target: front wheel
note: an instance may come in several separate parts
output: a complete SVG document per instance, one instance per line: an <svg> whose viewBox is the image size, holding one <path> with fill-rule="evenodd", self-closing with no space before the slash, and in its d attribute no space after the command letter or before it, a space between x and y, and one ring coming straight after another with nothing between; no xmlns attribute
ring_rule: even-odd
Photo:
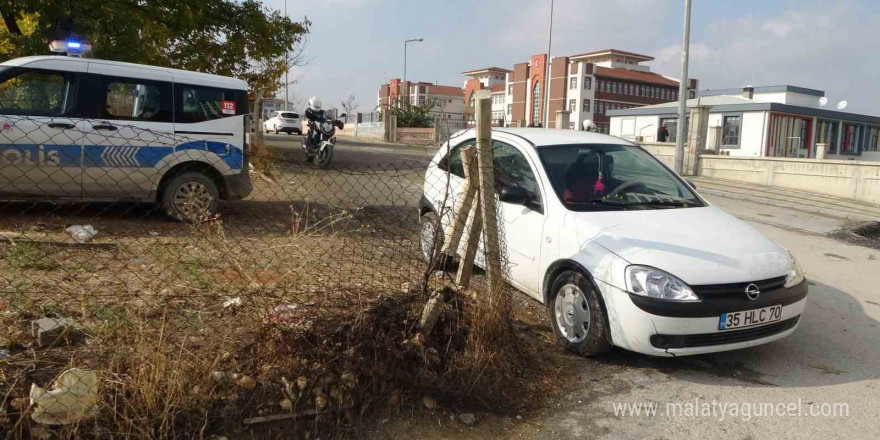
<svg viewBox="0 0 880 440"><path fill-rule="evenodd" d="M322 168L327 168L332 160L333 154L333 146L328 146L323 148L319 149L315 156L315 164Z"/></svg>
<svg viewBox="0 0 880 440"><path fill-rule="evenodd" d="M218 207L219 193L216 183L206 175L196 172L184 172L170 179L163 189L161 202L163 208L168 215L178 220L186 222L194 222L203 221L216 215Z"/></svg>
<svg viewBox="0 0 880 440"><path fill-rule="evenodd" d="M565 271L556 278L551 287L549 307L550 318L553 329L562 344L566 349L582 356L589 357L604 354L612 348L607 339L608 325L605 316L604 307L598 293L588 279L582 273L571 271Z"/></svg>

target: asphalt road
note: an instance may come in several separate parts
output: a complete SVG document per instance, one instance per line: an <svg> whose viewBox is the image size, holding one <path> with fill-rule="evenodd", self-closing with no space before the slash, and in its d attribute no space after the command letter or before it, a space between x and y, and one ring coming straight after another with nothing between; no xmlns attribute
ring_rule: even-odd
<svg viewBox="0 0 880 440"><path fill-rule="evenodd" d="M360 169L365 167L395 165L400 166L427 165L437 149L426 147L419 147L385 143L377 141L338 136L331 169ZM298 135L265 134L266 145L272 149L281 152L285 159L305 163L306 157L302 147L302 137Z"/></svg>

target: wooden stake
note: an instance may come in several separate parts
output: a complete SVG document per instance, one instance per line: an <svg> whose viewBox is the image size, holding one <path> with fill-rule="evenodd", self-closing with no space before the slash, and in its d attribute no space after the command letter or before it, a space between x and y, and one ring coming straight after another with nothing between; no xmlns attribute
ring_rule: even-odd
<svg viewBox="0 0 880 440"><path fill-rule="evenodd" d="M478 172L476 160L476 149L472 146L468 146L460 151L465 175L465 190L460 194L455 208L453 220L447 227L444 235L448 237L444 244L441 252L445 255L450 256L457 254L462 236L464 230L479 188L478 181Z"/></svg>
<svg viewBox="0 0 880 440"><path fill-rule="evenodd" d="M482 227L481 202L478 194L473 208L470 212L467 236L466 235L465 247L463 251L456 278L456 285L463 289L468 288L472 273L474 262L479 245Z"/></svg>
<svg viewBox="0 0 880 440"><path fill-rule="evenodd" d="M491 114L491 99L487 93L478 95L475 112L477 141L477 155L481 212L483 227L484 249L490 292L495 292L501 288L502 278L499 237L499 227L497 215L496 192L493 165Z"/></svg>

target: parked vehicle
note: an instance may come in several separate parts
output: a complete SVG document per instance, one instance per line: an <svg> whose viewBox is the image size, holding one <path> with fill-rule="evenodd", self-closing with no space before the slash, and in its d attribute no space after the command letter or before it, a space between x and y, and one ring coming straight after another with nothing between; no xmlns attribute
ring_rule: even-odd
<svg viewBox="0 0 880 440"><path fill-rule="evenodd" d="M238 79L173 69L103 60L56 56L15 58L0 65L0 198L53 198L83 200L127 200L159 203L175 219L190 220L215 214L219 200L239 200L251 193L246 136L249 114L246 82Z"/></svg>
<svg viewBox="0 0 880 440"><path fill-rule="evenodd" d="M336 141L335 132L336 128L343 129L345 124L341 120L337 118L333 118L322 109L321 101L316 97L311 97L309 101L308 107L305 113L309 129L309 131L302 142L302 146L307 156L307 161L313 161L320 167L324 168L328 167L332 159ZM339 118L344 118L346 114L342 113Z"/></svg>
<svg viewBox="0 0 880 440"><path fill-rule="evenodd" d="M267 133L279 133L283 132L289 134L295 133L302 135L302 126L299 114L287 111L275 111L272 116L263 123L264 129Z"/></svg>
<svg viewBox="0 0 880 440"><path fill-rule="evenodd" d="M802 270L792 254L741 221L702 199L693 187L636 144L621 139L593 132L501 128L493 130L494 167L507 282L548 306L553 329L569 350L586 356L602 354L614 346L655 356L676 356L739 349L778 340L794 332L805 309L808 288ZM460 150L476 143L473 129L455 136L450 148L441 148L428 167L420 211L422 220L421 247L425 256L443 240L442 233L434 235L438 215L445 224L464 184Z"/></svg>

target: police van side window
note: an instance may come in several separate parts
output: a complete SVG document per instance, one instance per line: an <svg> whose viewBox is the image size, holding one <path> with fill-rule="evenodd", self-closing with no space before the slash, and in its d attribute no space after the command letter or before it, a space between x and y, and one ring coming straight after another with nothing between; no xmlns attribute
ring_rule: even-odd
<svg viewBox="0 0 880 440"><path fill-rule="evenodd" d="M117 78L105 77L102 86L104 97L98 108L99 118L106 119L157 122L172 122L171 83L166 83L124 78Z"/></svg>
<svg viewBox="0 0 880 440"><path fill-rule="evenodd" d="M176 122L189 123L203 122L247 113L247 108L242 109L238 90L194 86L182 84L176 84L175 86L179 101Z"/></svg>
<svg viewBox="0 0 880 440"><path fill-rule="evenodd" d="M161 114L161 95L159 88L151 85L113 82L107 85L106 105L105 109L107 116L118 119L154 120Z"/></svg>
<svg viewBox="0 0 880 440"><path fill-rule="evenodd" d="M72 106L71 100L72 94L73 75L64 72L35 70L28 70L13 75L0 81L0 113L7 115L38 116L59 116L70 110Z"/></svg>

